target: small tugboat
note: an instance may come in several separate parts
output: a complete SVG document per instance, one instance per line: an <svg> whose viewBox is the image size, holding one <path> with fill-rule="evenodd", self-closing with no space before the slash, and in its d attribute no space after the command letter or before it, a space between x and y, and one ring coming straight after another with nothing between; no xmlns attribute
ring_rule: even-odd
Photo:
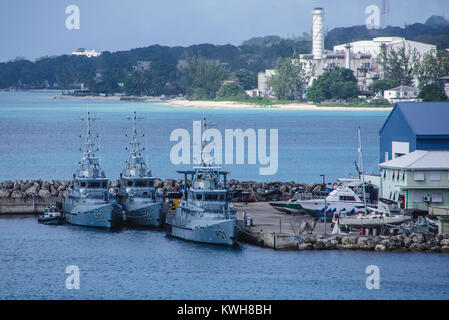
<svg viewBox="0 0 449 320"><path fill-rule="evenodd" d="M130 152L126 166L120 176L117 199L122 206L125 212L124 216L125 224L132 226L145 227L161 227L163 223L162 212L164 207L162 195L156 192L154 185L154 179L141 154L140 144L137 139L136 118L136 114L134 111L134 124L132 136L130 143Z"/></svg>
<svg viewBox="0 0 449 320"><path fill-rule="evenodd" d="M38 223L40 223L48 225L59 225L64 223L64 218L60 211L56 206L52 205L44 209L44 214L39 217L38 218Z"/></svg>
<svg viewBox="0 0 449 320"><path fill-rule="evenodd" d="M63 212L65 216L66 222L74 225L105 228L112 228L118 226L122 220L122 207L116 201L115 196L108 190L108 179L105 174L100 165L99 158L95 156L94 151L97 150L91 136L91 116L88 112L87 121L87 129L86 140L82 158L79 168L73 176L73 180L65 198L63 206Z"/></svg>
<svg viewBox="0 0 449 320"><path fill-rule="evenodd" d="M177 171L185 174L183 197L179 206L176 211L167 213L166 220L166 236L195 242L227 246L237 246L236 231L236 210L233 204L228 199L229 191L226 187L226 179L228 172L220 171L220 167L213 167L205 163L203 155L204 151L204 141L202 141L201 156L201 162L199 166L193 168L193 171ZM188 183L188 175L190 175L191 183ZM206 124L204 119L204 127L206 130ZM223 175L223 180L219 179Z"/></svg>

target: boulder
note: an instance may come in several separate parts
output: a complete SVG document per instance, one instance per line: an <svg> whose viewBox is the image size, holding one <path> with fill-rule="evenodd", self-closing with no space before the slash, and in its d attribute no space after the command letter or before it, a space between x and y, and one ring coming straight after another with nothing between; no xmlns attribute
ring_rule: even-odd
<svg viewBox="0 0 449 320"><path fill-rule="evenodd" d="M440 246L445 247L449 247L449 239L443 239L439 242Z"/></svg>
<svg viewBox="0 0 449 320"><path fill-rule="evenodd" d="M163 184L161 180L162 179L155 179L154 182L154 186L155 188L159 188L163 186Z"/></svg>
<svg viewBox="0 0 449 320"><path fill-rule="evenodd" d="M9 180L7 180L2 183L3 184L3 188L8 189L13 189L14 185L14 182Z"/></svg>
<svg viewBox="0 0 449 320"><path fill-rule="evenodd" d="M25 193L23 191L19 190L14 190L11 194L11 198L23 198L25 197Z"/></svg>
<svg viewBox="0 0 449 320"><path fill-rule="evenodd" d="M338 245L338 241L337 241L334 239L325 239L322 241L324 245L325 250L326 249L336 249L337 245Z"/></svg>
<svg viewBox="0 0 449 320"><path fill-rule="evenodd" d="M324 244L322 240L317 240L313 245L313 249L318 250L322 249L324 248Z"/></svg>
<svg viewBox="0 0 449 320"><path fill-rule="evenodd" d="M421 244L425 243L425 239L423 235L418 234L418 236L417 234L414 238L413 236L413 243L417 244Z"/></svg>
<svg viewBox="0 0 449 320"><path fill-rule="evenodd" d="M298 250L311 250L313 246L311 243L302 243L298 245Z"/></svg>
<svg viewBox="0 0 449 320"><path fill-rule="evenodd" d="M27 189L26 188L25 194L26 196L31 197L37 196L39 191L37 187L33 185L33 186Z"/></svg>
<svg viewBox="0 0 449 320"><path fill-rule="evenodd" d="M170 188L174 186L175 186L175 180L171 179L167 179L165 180L164 180L163 184L164 188Z"/></svg>
<svg viewBox="0 0 449 320"><path fill-rule="evenodd" d="M311 235L306 235L302 237L303 243L309 243L314 244L317 240L315 236Z"/></svg>
<svg viewBox="0 0 449 320"><path fill-rule="evenodd" d="M416 252L420 252L425 250L425 248L423 244L417 243L416 244L415 242L410 245L409 249Z"/></svg>
<svg viewBox="0 0 449 320"><path fill-rule="evenodd" d="M47 181L43 181L41 188L41 190L49 190L50 188L50 183Z"/></svg>
<svg viewBox="0 0 449 320"><path fill-rule="evenodd" d="M356 245L358 241L358 237L348 236L346 236L341 239L341 243L344 245L350 244L352 245Z"/></svg>
<svg viewBox="0 0 449 320"><path fill-rule="evenodd" d="M38 194L40 196L38 197L47 198L51 196L51 194L49 190L41 189Z"/></svg>
<svg viewBox="0 0 449 320"><path fill-rule="evenodd" d="M9 197L11 193L8 189L4 188L2 189L0 189L0 198L4 197L3 198Z"/></svg>
<svg viewBox="0 0 449 320"><path fill-rule="evenodd" d="M366 245L366 244L368 240L368 238L366 237L359 237L357 241L357 245Z"/></svg>
<svg viewBox="0 0 449 320"><path fill-rule="evenodd" d="M386 251L387 249L387 247L385 245L381 244L377 244L375 247L375 251Z"/></svg>
<svg viewBox="0 0 449 320"><path fill-rule="evenodd" d="M413 242L413 240L411 238L407 237L404 239L404 247L408 248Z"/></svg>

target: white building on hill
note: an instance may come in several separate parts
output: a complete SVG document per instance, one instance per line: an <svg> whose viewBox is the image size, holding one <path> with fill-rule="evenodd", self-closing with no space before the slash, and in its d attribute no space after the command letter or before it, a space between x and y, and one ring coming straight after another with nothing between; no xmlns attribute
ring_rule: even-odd
<svg viewBox="0 0 449 320"><path fill-rule="evenodd" d="M101 52L98 52L94 50L87 50L83 48L80 48L76 51L72 52L72 55L76 55L81 56L83 55L88 57L89 58L93 57L97 57L101 55Z"/></svg>

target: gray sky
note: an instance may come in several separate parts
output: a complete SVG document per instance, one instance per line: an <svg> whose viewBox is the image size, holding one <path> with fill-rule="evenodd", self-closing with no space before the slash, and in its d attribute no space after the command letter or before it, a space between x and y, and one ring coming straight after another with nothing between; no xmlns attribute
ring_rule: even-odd
<svg viewBox="0 0 449 320"><path fill-rule="evenodd" d="M243 41L255 36L274 35L289 37L311 31L311 10L318 5L326 10L325 22L329 30L335 27L358 25L364 24L367 17L364 9L369 5L381 5L381 0L141 0L0 0L0 61L4 62L19 56L31 59L47 55L68 54L80 47L102 51L117 51L157 44L173 46L206 43L239 45ZM398 26L424 21L433 14L449 16L449 0L390 0L390 11L387 17L387 24ZM80 10L80 30L68 30L64 24L68 15L65 12L67 5L77 5Z"/></svg>

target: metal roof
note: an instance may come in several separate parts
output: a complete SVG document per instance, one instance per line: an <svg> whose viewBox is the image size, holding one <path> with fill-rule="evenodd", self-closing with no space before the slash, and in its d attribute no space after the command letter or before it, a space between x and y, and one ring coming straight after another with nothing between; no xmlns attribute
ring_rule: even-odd
<svg viewBox="0 0 449 320"><path fill-rule="evenodd" d="M416 135L442 135L449 136L449 102L401 102L396 104L395 108L399 109L403 115L411 129Z"/></svg>
<svg viewBox="0 0 449 320"><path fill-rule="evenodd" d="M428 170L436 169L445 170L449 170L449 150L434 150L430 151L422 150L418 150L394 159L378 164L382 168L393 168L400 169L419 170L417 169Z"/></svg>

